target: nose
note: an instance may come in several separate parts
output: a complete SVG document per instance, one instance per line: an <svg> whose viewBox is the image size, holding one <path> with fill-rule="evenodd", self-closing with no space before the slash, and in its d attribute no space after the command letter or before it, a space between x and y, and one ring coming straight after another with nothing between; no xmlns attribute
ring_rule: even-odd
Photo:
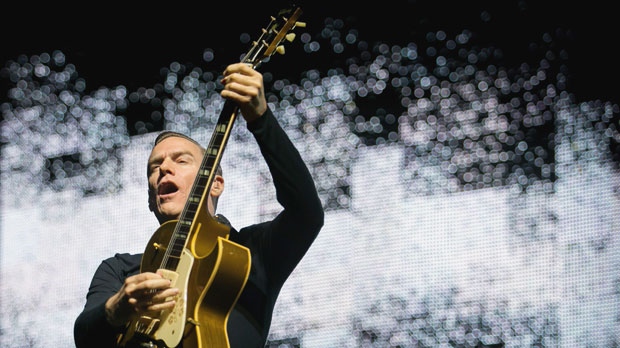
<svg viewBox="0 0 620 348"><path fill-rule="evenodd" d="M160 176L163 176L168 173L172 173L173 171L173 162L171 159L167 158L165 158L159 166L159 171Z"/></svg>

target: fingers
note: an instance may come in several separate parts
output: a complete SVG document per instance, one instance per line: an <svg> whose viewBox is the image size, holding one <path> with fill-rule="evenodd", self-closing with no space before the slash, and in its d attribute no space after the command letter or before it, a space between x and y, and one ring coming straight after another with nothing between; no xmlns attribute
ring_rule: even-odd
<svg viewBox="0 0 620 348"><path fill-rule="evenodd" d="M173 308L180 291L178 288L172 287L171 281L158 274L147 272L128 277L120 290L106 301L105 307L106 319L109 323L115 326L120 326L124 324L133 316L144 312L165 310Z"/></svg>
<svg viewBox="0 0 620 348"><path fill-rule="evenodd" d="M147 272L126 278L124 293L128 303L133 306L135 311L153 311L173 308L175 301L175 296L179 294L179 289L171 287L171 281L162 277L163 276L153 273Z"/></svg>
<svg viewBox="0 0 620 348"><path fill-rule="evenodd" d="M231 74L236 73L244 75L253 76L260 75L250 64L242 63L236 63L227 66L223 73L224 77L230 76Z"/></svg>
<svg viewBox="0 0 620 348"><path fill-rule="evenodd" d="M246 121L250 122L258 118L266 112L267 108L267 104L264 91L263 78L262 74L253 69L251 65L243 63L236 63L228 66L225 70L221 82L225 87L221 92L221 96L225 98L236 102L239 106L242 114Z"/></svg>
<svg viewBox="0 0 620 348"><path fill-rule="evenodd" d="M221 92L223 97L232 99L239 102L246 102L246 103L260 95L263 87L262 75L247 65L248 64L239 63L228 66L221 81L224 86L224 90Z"/></svg>
<svg viewBox="0 0 620 348"><path fill-rule="evenodd" d="M154 273L148 272L138 274L127 278L125 281L125 291L128 295L137 294L150 291L151 290L155 290L167 288L171 286L171 281L162 277L161 275Z"/></svg>
<svg viewBox="0 0 620 348"><path fill-rule="evenodd" d="M171 288L164 290L158 290L149 292L138 298L130 298L130 304L133 305L135 310L139 312L148 311L159 311L173 308L175 304L176 294L178 296L179 290L175 288Z"/></svg>

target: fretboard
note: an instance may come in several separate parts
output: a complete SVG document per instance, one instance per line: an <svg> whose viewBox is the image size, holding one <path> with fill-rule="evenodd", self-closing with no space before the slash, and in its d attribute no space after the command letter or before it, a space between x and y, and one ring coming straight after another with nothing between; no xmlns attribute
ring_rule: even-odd
<svg viewBox="0 0 620 348"><path fill-rule="evenodd" d="M207 201L209 196L209 192L214 179L216 170L219 164L237 115L237 107L234 103L226 101L211 138L184 209L177 223L162 263L162 268L175 271L183 251L186 246L191 229L200 209L207 210Z"/></svg>

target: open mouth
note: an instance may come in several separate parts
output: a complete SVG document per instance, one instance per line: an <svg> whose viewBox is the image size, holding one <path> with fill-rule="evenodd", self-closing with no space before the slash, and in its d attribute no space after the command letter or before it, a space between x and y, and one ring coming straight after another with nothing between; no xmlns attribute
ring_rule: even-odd
<svg viewBox="0 0 620 348"><path fill-rule="evenodd" d="M178 191L178 188L174 183L170 182L163 182L165 183L160 183L158 186L158 195L163 196L161 195L166 195L174 193Z"/></svg>

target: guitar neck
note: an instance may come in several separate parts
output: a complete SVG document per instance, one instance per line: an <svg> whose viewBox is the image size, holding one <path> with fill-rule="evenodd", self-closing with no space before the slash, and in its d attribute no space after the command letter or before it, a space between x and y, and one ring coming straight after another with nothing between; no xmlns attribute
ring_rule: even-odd
<svg viewBox="0 0 620 348"><path fill-rule="evenodd" d="M238 107L232 102L226 101L216 124L208 147L207 148L186 204L177 224L169 245L167 252L168 256L164 258L162 267L171 270L175 270L184 248L186 247L187 240L195 221L200 216L200 212L207 212L207 199L225 148L238 113Z"/></svg>
<svg viewBox="0 0 620 348"><path fill-rule="evenodd" d="M176 226L162 262L162 269L175 270L194 227L196 226L195 222L203 218L212 220L207 210L207 202L210 190L215 177L215 173L220 163L224 149L228 141L230 134L238 113L238 106L233 102L226 100L223 109L220 114L208 147L205 154L187 202ZM277 17L271 17L270 24L263 30L259 39L254 42L251 48L240 62L249 64L255 69L263 62L277 52L283 53L282 40L292 41L296 35L289 33L297 26L304 27L305 23L296 21L302 12L299 7L280 10Z"/></svg>

